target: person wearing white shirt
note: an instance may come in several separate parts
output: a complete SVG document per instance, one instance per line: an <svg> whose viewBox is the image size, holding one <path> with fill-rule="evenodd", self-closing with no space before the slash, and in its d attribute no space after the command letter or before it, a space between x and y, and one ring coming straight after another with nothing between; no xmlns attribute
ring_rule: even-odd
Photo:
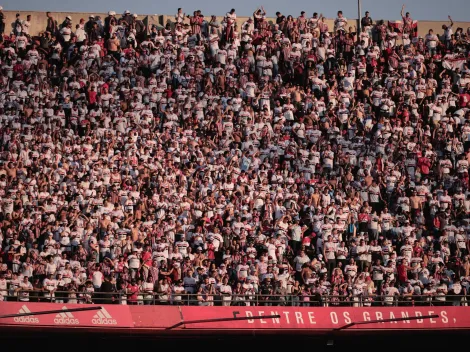
<svg viewBox="0 0 470 352"><path fill-rule="evenodd" d="M140 261L137 250L135 249L133 249L132 254L128 256L127 260L129 267L129 268L131 275L132 278L135 277L137 271L139 270L140 266Z"/></svg>
<svg viewBox="0 0 470 352"><path fill-rule="evenodd" d="M306 263L310 262L310 258L305 254L305 251L301 250L300 254L294 258L295 270L299 275L302 270L302 266Z"/></svg>
<svg viewBox="0 0 470 352"><path fill-rule="evenodd" d="M78 23L76 26L75 35L77 38L77 43L83 43L86 38L87 40L87 34L84 28L82 28Z"/></svg>
<svg viewBox="0 0 470 352"><path fill-rule="evenodd" d="M366 242L362 239L361 238L360 243L357 247L357 251L359 262L359 266L361 273L364 269L364 268L367 264L368 259L369 255L369 246L364 243Z"/></svg>
<svg viewBox="0 0 470 352"><path fill-rule="evenodd" d="M450 21L450 25L443 25L442 27L444 30L444 36L443 34L444 39L447 49L449 49L453 33L453 25L454 25L453 21L449 15L448 17Z"/></svg>
<svg viewBox="0 0 470 352"><path fill-rule="evenodd" d="M395 298L395 296L399 295L399 292L397 288L393 286L391 286L387 283L385 283L384 288L384 302L386 306L392 306L394 302Z"/></svg>
<svg viewBox="0 0 470 352"><path fill-rule="evenodd" d="M175 22L178 24L182 24L184 21L186 16L185 15L182 8L178 8L177 12L175 16Z"/></svg>
<svg viewBox="0 0 470 352"><path fill-rule="evenodd" d="M333 237L330 235L327 240L323 247L323 255L327 264L327 268L330 276L336 266L336 257L335 253L337 245L333 242Z"/></svg>
<svg viewBox="0 0 470 352"><path fill-rule="evenodd" d="M19 300L24 302L29 301L29 291L33 291L33 287L30 281L29 280L28 276L24 276L23 279L24 280L20 282L18 290L22 291L21 292L19 296L20 297Z"/></svg>
<svg viewBox="0 0 470 352"><path fill-rule="evenodd" d="M338 10L337 17L334 22L334 29L335 33L340 30L344 32L348 22L347 19L343 16L343 12Z"/></svg>
<svg viewBox="0 0 470 352"><path fill-rule="evenodd" d="M70 41L72 32L71 26L70 22L68 25L63 27L60 31L61 34L64 42L68 43Z"/></svg>
<svg viewBox="0 0 470 352"><path fill-rule="evenodd" d="M225 276L222 281L222 283L219 287L219 291L221 295L222 299L222 306L230 306L231 300L232 291L232 287L228 284L228 278L229 277Z"/></svg>
<svg viewBox="0 0 470 352"><path fill-rule="evenodd" d="M432 29L430 29L428 33L425 37L425 42L429 51L430 55L432 56L436 54L436 49L438 45L439 41L439 38L434 33Z"/></svg>
<svg viewBox="0 0 470 352"><path fill-rule="evenodd" d="M27 15L27 16L26 20L22 21L22 33L25 35L30 35L29 30L30 32L31 24L31 15Z"/></svg>

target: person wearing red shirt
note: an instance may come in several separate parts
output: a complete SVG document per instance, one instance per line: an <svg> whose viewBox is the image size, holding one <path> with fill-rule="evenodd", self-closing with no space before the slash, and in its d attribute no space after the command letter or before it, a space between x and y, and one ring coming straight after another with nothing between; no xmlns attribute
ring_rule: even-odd
<svg viewBox="0 0 470 352"><path fill-rule="evenodd" d="M413 257L422 257L423 253L423 250L421 246L420 246L418 241L416 241L414 242L413 251Z"/></svg>
<svg viewBox="0 0 470 352"><path fill-rule="evenodd" d="M139 291L139 288L137 284L136 285L136 280L132 279L131 281L132 282L128 284L126 288L126 292L128 297L128 303L131 305L136 305Z"/></svg>
<svg viewBox="0 0 470 352"><path fill-rule="evenodd" d="M376 160L376 169L378 174L381 174L383 171L384 166L384 162L381 154L378 154Z"/></svg>
<svg viewBox="0 0 470 352"><path fill-rule="evenodd" d="M101 84L100 93L101 94L107 94L109 91L109 85L106 81L105 84L104 82L102 86Z"/></svg>
<svg viewBox="0 0 470 352"><path fill-rule="evenodd" d="M430 172L431 162L427 157L422 155L420 151L417 155L418 155L418 162L417 164L420 169L422 175L429 175Z"/></svg>
<svg viewBox="0 0 470 352"><path fill-rule="evenodd" d="M368 231L368 225L370 221L370 217L369 214L366 213L364 207L363 209L362 207L361 212L358 217L359 225L359 231L362 232L367 233Z"/></svg>
<svg viewBox="0 0 470 352"><path fill-rule="evenodd" d="M397 271L398 283L402 285L404 285L408 280L407 273L409 269L406 259L403 259L401 263L398 265L397 266Z"/></svg>
<svg viewBox="0 0 470 352"><path fill-rule="evenodd" d="M168 87L165 91L167 98L169 99L173 96L173 92L170 85L169 87L168 85Z"/></svg>
<svg viewBox="0 0 470 352"><path fill-rule="evenodd" d="M464 108L470 106L470 97L469 90L466 90L465 92L459 95L459 104L461 108Z"/></svg>
<svg viewBox="0 0 470 352"><path fill-rule="evenodd" d="M88 92L88 98L90 106L92 106L96 104L97 98L97 93L94 86L91 86L89 91Z"/></svg>
<svg viewBox="0 0 470 352"><path fill-rule="evenodd" d="M207 245L207 258L210 260L215 260L215 247L213 243L212 244L212 240L207 240L210 242Z"/></svg>
<svg viewBox="0 0 470 352"><path fill-rule="evenodd" d="M141 255L142 263L143 278L146 282L148 275L149 269L152 265L152 255L150 246L147 246L144 250Z"/></svg>

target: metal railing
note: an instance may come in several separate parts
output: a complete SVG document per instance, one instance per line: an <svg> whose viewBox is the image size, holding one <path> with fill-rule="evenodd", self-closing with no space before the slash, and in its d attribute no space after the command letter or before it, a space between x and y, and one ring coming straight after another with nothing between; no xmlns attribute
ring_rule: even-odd
<svg viewBox="0 0 470 352"><path fill-rule="evenodd" d="M400 306L467 306L467 302L470 302L470 296L453 295L441 296L414 295L410 296L397 295L393 296L377 295L371 295L367 296L361 295L356 296L352 295L345 296L333 295L288 295L272 294L268 295L258 294L229 295L213 294L204 294L139 292L138 294L131 294L124 292L79 292L57 291L51 293L43 291L17 291L12 294L3 296L5 301L21 301L67 303L90 304L124 304L147 305L175 305L198 306L287 306L310 307L376 307L383 306L387 307Z"/></svg>

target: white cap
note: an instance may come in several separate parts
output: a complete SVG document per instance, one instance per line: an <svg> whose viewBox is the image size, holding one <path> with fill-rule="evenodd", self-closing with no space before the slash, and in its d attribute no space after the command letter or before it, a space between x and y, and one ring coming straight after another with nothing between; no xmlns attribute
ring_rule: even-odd
<svg viewBox="0 0 470 352"><path fill-rule="evenodd" d="M126 14L130 14L130 11L129 10L125 10L124 14L125 13Z"/></svg>
<svg viewBox="0 0 470 352"><path fill-rule="evenodd" d="M3 9L2 5L1 7L0 5L0 11L4 10Z"/></svg>
<svg viewBox="0 0 470 352"><path fill-rule="evenodd" d="M135 18L137 18L139 16L136 14L131 15Z"/></svg>
<svg viewBox="0 0 470 352"><path fill-rule="evenodd" d="M70 16L66 16L66 19L72 20L72 17Z"/></svg>

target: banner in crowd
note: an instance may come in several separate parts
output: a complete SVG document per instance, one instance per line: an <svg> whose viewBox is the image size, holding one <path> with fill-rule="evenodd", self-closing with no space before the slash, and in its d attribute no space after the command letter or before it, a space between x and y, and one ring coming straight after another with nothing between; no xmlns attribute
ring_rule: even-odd
<svg viewBox="0 0 470 352"><path fill-rule="evenodd" d="M446 55L448 56L445 56L442 62L442 66L446 69L453 70L459 69L460 71L464 69L464 64L465 64L467 60L466 59L462 57L458 57L451 55L452 56Z"/></svg>
<svg viewBox="0 0 470 352"><path fill-rule="evenodd" d="M403 27L403 22L399 20L395 20L397 21L388 21L389 26L393 29L393 31L397 33L401 36L402 35ZM411 37L417 37L418 35L418 21L414 19L411 25L412 33Z"/></svg>
<svg viewBox="0 0 470 352"><path fill-rule="evenodd" d="M115 305L95 305L59 304L20 302L0 302L0 315L20 314L24 316L0 318L0 330L3 325L22 325L26 328L45 326L49 327L72 328L80 327L98 331L120 328L161 331L182 322L182 325L174 328L179 330L183 329L189 332L199 330L252 330L281 331L294 329L299 330L321 331L337 329L349 324L376 320L405 319L401 321L385 322L377 322L350 326L347 330L389 330L470 329L470 307L408 307L354 308L350 307L334 308L262 306L250 307L208 307L186 306L137 306ZM62 310L64 311L41 315L23 315L27 313L42 312L51 310ZM96 310L67 312L67 309L80 308L96 307ZM191 321L209 320L194 325ZM425 317L438 315L432 318ZM237 320L232 318L243 318Z"/></svg>

